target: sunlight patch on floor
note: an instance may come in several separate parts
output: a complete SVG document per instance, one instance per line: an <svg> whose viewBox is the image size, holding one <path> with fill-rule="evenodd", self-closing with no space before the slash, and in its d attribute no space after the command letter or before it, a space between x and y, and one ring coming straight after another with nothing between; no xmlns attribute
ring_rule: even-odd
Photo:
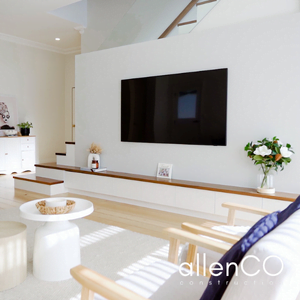
<svg viewBox="0 0 300 300"><path fill-rule="evenodd" d="M69 299L70 300L81 300L81 293L80 293L75 296Z"/></svg>
<svg viewBox="0 0 300 300"><path fill-rule="evenodd" d="M162 260L166 260L168 259L169 247L169 242L168 244L159 249L151 254L146 256L140 260L128 266L122 270L117 273L119 275L123 277L125 277L134 273L142 269L146 266L152 265L151 264ZM183 246L180 246L179 251L179 255L180 255L182 247Z"/></svg>
<svg viewBox="0 0 300 300"><path fill-rule="evenodd" d="M125 229L113 226L109 226L105 228L100 230L95 231L89 234L85 235L80 238L80 247L82 248L98 242L105 239L124 231L125 231Z"/></svg>

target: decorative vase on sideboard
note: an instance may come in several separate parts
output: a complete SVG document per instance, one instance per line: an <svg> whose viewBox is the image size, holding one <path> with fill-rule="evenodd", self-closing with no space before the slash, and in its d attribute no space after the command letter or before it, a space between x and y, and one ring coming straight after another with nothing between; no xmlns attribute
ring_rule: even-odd
<svg viewBox="0 0 300 300"><path fill-rule="evenodd" d="M267 194L271 194L275 193L275 189L273 185L273 175L262 173L257 175L257 191L260 193Z"/></svg>

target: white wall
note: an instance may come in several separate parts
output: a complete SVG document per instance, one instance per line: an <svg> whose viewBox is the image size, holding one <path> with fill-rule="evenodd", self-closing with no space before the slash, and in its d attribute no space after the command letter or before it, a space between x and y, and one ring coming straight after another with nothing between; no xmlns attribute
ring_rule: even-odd
<svg viewBox="0 0 300 300"><path fill-rule="evenodd" d="M75 55L77 54L67 54L69 55L65 55L65 115L64 119L65 133L65 141L72 141L73 136L72 133L72 114L73 110L72 95L72 88L75 87Z"/></svg>
<svg viewBox="0 0 300 300"><path fill-rule="evenodd" d="M135 1L136 0L109 0L111 1L103 0L87 0L87 27L81 37L81 52L84 53L93 51L98 50L100 46L109 35L126 13Z"/></svg>
<svg viewBox="0 0 300 300"><path fill-rule="evenodd" d="M101 164L111 170L133 173L155 175L157 162L173 163L173 178L240 186L255 187L258 168L253 165L243 149L247 142L266 137L279 136L283 142L291 143L296 152L290 165L274 179L277 191L300 192L298 181L300 177L300 142L299 135L300 87L299 82L300 74L300 13L271 18L217 28L196 33L84 54L76 57L76 164L82 166L86 165L87 157L87 149L92 142L100 143L104 150L101 159ZM120 87L121 79L125 78L212 69L229 68L227 147L126 143L120 143Z"/></svg>
<svg viewBox="0 0 300 300"><path fill-rule="evenodd" d="M55 152L64 151L64 142L65 130L64 118L65 80L64 75L65 59L65 55L38 49L17 44L0 40L0 94L17 96L19 122L29 121L33 123L32 135L36 135L36 150L38 162L51 162L55 161Z"/></svg>
<svg viewBox="0 0 300 300"><path fill-rule="evenodd" d="M260 19L270 17L293 13L296 13L300 11L300 0L241 0L220 0L219 2L207 16L195 27L194 31L199 31L231 24L236 24L242 22L246 22L250 20Z"/></svg>
<svg viewBox="0 0 300 300"><path fill-rule="evenodd" d="M157 39L168 27L190 2L190 0L137 0L130 8L119 22L114 28L97 50L106 49L114 47L132 44Z"/></svg>

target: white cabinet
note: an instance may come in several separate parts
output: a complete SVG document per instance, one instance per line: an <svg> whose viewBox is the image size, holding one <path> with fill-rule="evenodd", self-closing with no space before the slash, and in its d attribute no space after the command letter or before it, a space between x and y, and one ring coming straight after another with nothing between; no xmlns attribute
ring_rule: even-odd
<svg viewBox="0 0 300 300"><path fill-rule="evenodd" d="M20 138L7 138L5 142L5 170L11 171L15 171L16 172L21 169L21 161L20 142Z"/></svg>
<svg viewBox="0 0 300 300"><path fill-rule="evenodd" d="M35 137L0 137L0 172L3 173L20 172L28 170L34 170L35 158Z"/></svg>
<svg viewBox="0 0 300 300"><path fill-rule="evenodd" d="M0 140L0 172L3 172L5 169L5 144L3 140L3 143L1 138Z"/></svg>
<svg viewBox="0 0 300 300"><path fill-rule="evenodd" d="M21 138L21 159L22 163L21 167L23 171L28 170L33 170L35 162L35 137L25 137Z"/></svg>

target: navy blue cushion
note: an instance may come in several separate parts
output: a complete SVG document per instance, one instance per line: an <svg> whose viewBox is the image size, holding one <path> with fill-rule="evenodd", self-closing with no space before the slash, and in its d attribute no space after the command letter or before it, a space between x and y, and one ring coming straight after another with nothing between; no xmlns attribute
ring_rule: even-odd
<svg viewBox="0 0 300 300"><path fill-rule="evenodd" d="M300 208L300 195L298 198L284 210L281 212L275 212L268 215L259 220L234 246L218 261L223 266L223 270L226 270L226 264L232 262L239 264L245 255L248 250L258 241L267 234L286 220L293 213ZM222 297L227 287L229 282L233 276L235 272L235 266L230 267L228 276L226 276L226 272L222 272L220 276L211 276L210 281L200 300L220 300Z"/></svg>

